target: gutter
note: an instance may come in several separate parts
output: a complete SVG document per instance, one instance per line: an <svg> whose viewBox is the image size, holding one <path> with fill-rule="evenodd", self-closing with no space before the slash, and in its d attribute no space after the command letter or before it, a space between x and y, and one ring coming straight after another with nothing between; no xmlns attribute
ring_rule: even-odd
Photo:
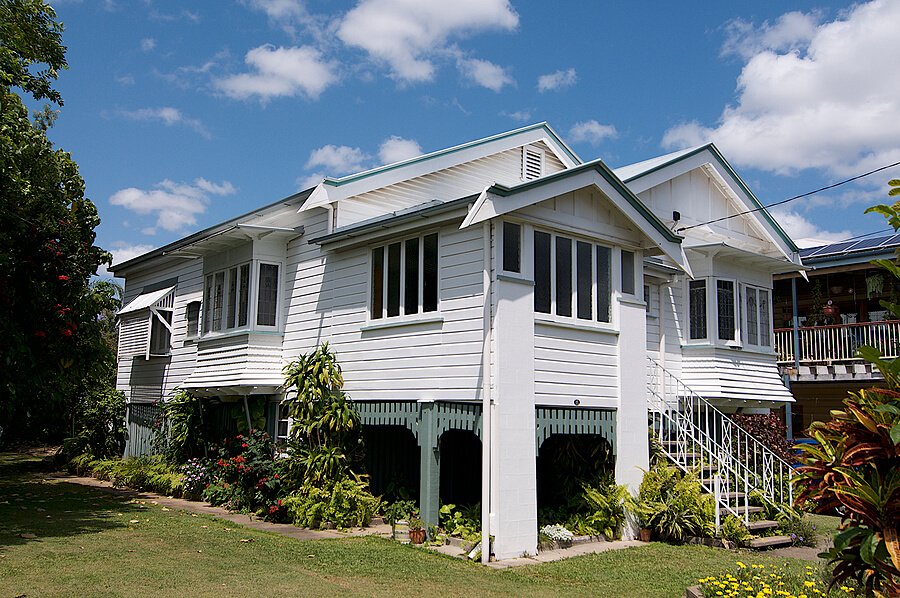
<svg viewBox="0 0 900 598"><path fill-rule="evenodd" d="M491 268L491 224L489 220L483 223L484 244L483 289L484 298L483 303L483 315L482 382L482 493L481 502L482 506L481 521L482 531L481 548L481 562L485 564L489 563L491 550L490 537L491 507L490 503L491 491L491 438L492 416L491 377L491 331L492 327Z"/></svg>

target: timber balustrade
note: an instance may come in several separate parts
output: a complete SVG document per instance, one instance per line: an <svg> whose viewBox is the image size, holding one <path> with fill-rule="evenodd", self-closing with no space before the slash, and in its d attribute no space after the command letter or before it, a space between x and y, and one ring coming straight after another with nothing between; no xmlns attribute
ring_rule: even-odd
<svg viewBox="0 0 900 598"><path fill-rule="evenodd" d="M892 358L900 356L900 320L809 327L798 328L799 340L799 363L825 363L858 360L858 348L864 346L871 346L879 350L884 357ZM775 329L775 349L779 363L787 364L794 363L794 341L792 328Z"/></svg>

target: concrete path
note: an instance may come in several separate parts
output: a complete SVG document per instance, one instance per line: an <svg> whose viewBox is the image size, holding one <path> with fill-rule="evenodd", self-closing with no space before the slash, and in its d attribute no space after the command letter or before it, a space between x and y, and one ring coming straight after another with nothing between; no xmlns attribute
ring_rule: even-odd
<svg viewBox="0 0 900 598"><path fill-rule="evenodd" d="M312 540L370 535L385 537L391 537L391 526L381 523L364 528L354 528L347 531L327 530L312 530L288 524L267 522L249 515L231 512L224 508L211 506L206 503L164 496L149 492L134 491L130 489L114 488L111 483L92 478L63 474L51 474L43 479L51 482L75 484L96 489L108 493L184 511L190 513L210 515L257 530L270 532L300 540Z"/></svg>
<svg viewBox="0 0 900 598"><path fill-rule="evenodd" d="M495 569L500 569L551 562L583 555L600 553L612 550L618 550L648 544L637 540L621 540L617 541L603 541L575 544L568 548L543 551L534 556L510 559L489 563L488 566Z"/></svg>

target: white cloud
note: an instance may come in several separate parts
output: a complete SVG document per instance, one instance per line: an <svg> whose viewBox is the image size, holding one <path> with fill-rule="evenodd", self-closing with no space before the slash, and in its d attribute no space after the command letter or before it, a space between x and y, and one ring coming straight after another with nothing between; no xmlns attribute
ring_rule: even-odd
<svg viewBox="0 0 900 598"><path fill-rule="evenodd" d="M154 234L157 227L169 231L180 231L197 224L197 216L205 212L209 203L209 195L224 196L234 194L236 190L230 182L224 181L218 185L202 178L198 178L192 183L177 183L167 179L156 184L155 188L145 190L132 187L119 190L110 197L110 204L122 206L138 214L156 216L155 225L142 230L147 234Z"/></svg>
<svg viewBox="0 0 900 598"><path fill-rule="evenodd" d="M767 25L745 34L743 43L730 42L735 49L725 49L738 54L750 53L737 82L737 104L725 107L715 126L695 122L682 123L666 132L661 143L668 148L686 147L713 140L734 163L785 174L811 168L824 169L838 176L847 176L900 160L900 78L893 76L900 51L900 39L894 25L900 21L900 2L876 1L854 6L835 20L816 25L811 33L807 29L814 16L784 16L773 26Z"/></svg>
<svg viewBox="0 0 900 598"><path fill-rule="evenodd" d="M112 264L117 265L154 250L156 246L148 244L130 244L124 241L118 241L113 243L109 250L113 257ZM112 276L106 266L101 266L98 270L98 275L105 277Z"/></svg>
<svg viewBox="0 0 900 598"><path fill-rule="evenodd" d="M531 111L527 110L518 110L520 111L508 112L504 111L500 113L500 116L504 116L516 121L525 122L531 120L532 116Z"/></svg>
<svg viewBox="0 0 900 598"><path fill-rule="evenodd" d="M337 23L337 35L345 44L362 49L377 61L385 64L391 69L391 76L402 82L419 82L432 80L436 69L434 59L446 53L454 54L447 44L451 38L461 38L485 31L502 30L510 31L516 29L520 20L508 0L458 0L451 2L412 0L362 0Z"/></svg>
<svg viewBox="0 0 900 598"><path fill-rule="evenodd" d="M116 77L116 81L121 85L131 85L135 84L135 79L131 74L127 74L122 76Z"/></svg>
<svg viewBox="0 0 900 598"><path fill-rule="evenodd" d="M118 114L127 119L139 121L157 121L161 122L167 126L182 125L187 127L193 130L205 138L211 138L211 135L200 120L188 117L179 110L172 107L162 107L158 108L143 108L131 111L120 110Z"/></svg>
<svg viewBox="0 0 900 598"><path fill-rule="evenodd" d="M307 169L323 167L333 174L344 174L364 170L364 164L371 158L360 149L347 146L337 146L329 144L312 151L305 167Z"/></svg>
<svg viewBox="0 0 900 598"><path fill-rule="evenodd" d="M306 11L302 1L298 0L245 0L245 4L255 9L263 11L269 18L277 20L296 19L301 18L306 15Z"/></svg>
<svg viewBox="0 0 900 598"><path fill-rule="evenodd" d="M326 175L324 172L315 172L303 177L297 177L296 183L299 191L301 191L315 187L322 182Z"/></svg>
<svg viewBox="0 0 900 598"><path fill-rule="evenodd" d="M770 212L774 218L794 241L798 247L813 247L844 240L854 236L849 230L831 231L819 227L797 212L791 209L773 208Z"/></svg>
<svg viewBox="0 0 900 598"><path fill-rule="evenodd" d="M618 133L616 129L613 125L602 124L595 120L591 120L575 123L571 128L569 132L569 140L576 143L586 142L595 146L600 144L603 140L617 137Z"/></svg>
<svg viewBox="0 0 900 598"><path fill-rule="evenodd" d="M768 50L784 52L799 51L815 37L816 31L822 17L818 12L806 13L796 11L782 14L773 25L767 21L758 27L743 19L735 19L726 24L726 39L721 50L724 56L735 55L748 60L758 53Z"/></svg>
<svg viewBox="0 0 900 598"><path fill-rule="evenodd" d="M152 51L156 46L156 40L153 38L143 38L140 42L140 49L145 52Z"/></svg>
<svg viewBox="0 0 900 598"><path fill-rule="evenodd" d="M515 85L515 81L504 68L487 60L475 59L460 59L457 63L458 70L467 78L476 84L496 92L500 92L505 85Z"/></svg>
<svg viewBox="0 0 900 598"><path fill-rule="evenodd" d="M539 92L543 92L561 89L567 87L574 85L577 81L577 72L573 67L566 70L558 70L552 73L539 76L537 87Z"/></svg>
<svg viewBox="0 0 900 598"><path fill-rule="evenodd" d="M382 164L391 164L419 156L423 153L421 147L415 140L402 138L397 136L391 136L380 145L378 155Z"/></svg>
<svg viewBox="0 0 900 598"><path fill-rule="evenodd" d="M317 99L322 92L338 80L336 63L325 59L320 51L310 46L290 47L275 47L271 45L263 45L246 52L245 61L255 72L234 75L216 80L213 84L228 96L239 99L257 97L263 102L276 97L291 97L302 95L309 99Z"/></svg>

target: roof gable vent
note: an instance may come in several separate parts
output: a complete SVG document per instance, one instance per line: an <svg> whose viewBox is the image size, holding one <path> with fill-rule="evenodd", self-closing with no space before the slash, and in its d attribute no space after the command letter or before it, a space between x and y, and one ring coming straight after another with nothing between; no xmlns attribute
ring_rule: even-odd
<svg viewBox="0 0 900 598"><path fill-rule="evenodd" d="M522 180L531 180L539 178L543 175L544 165L544 151L538 147L532 146L523 146L522 151Z"/></svg>

